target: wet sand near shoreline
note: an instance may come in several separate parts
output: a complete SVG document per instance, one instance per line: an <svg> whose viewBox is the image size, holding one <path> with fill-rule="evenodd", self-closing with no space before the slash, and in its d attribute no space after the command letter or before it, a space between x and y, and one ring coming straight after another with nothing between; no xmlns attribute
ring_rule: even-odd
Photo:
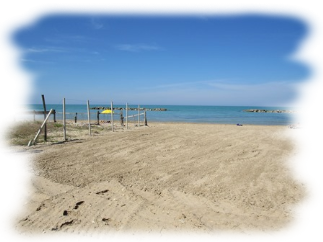
<svg viewBox="0 0 323 242"><path fill-rule="evenodd" d="M181 232L185 231L209 233L220 231L270 231L282 229L293 221L293 208L304 196L304 186L294 179L289 168L296 151L286 126L268 126L246 125L242 126L218 124L158 123L149 123L149 127L142 127L126 131L120 129L103 135L84 136L67 142L50 145L38 145L27 148L27 151L34 152L32 166L34 172L29 201L25 206L25 212L18 217L17 230L23 233L90 233L121 232Z"/></svg>

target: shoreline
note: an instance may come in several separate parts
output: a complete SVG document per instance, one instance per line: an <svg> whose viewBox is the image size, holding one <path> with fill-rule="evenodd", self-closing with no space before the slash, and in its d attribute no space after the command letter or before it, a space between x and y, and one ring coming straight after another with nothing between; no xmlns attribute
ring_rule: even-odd
<svg viewBox="0 0 323 242"><path fill-rule="evenodd" d="M197 122L171 121L148 120L147 122L149 127L149 123L153 123L178 124L188 124L205 125L231 125L236 126L237 124L241 124L244 126L254 126L252 125L259 126L276 126L281 127L293 125L293 124L297 122L293 122L286 124L264 124L244 123L225 123L205 122ZM85 119L79 119L76 124L80 123L83 124L88 124L88 121ZM66 119L66 122L70 124L75 124L74 119ZM18 122L33 122L33 120L22 120L20 121L15 121ZM114 120L114 124L120 125L120 120ZM56 119L57 123L63 123L63 120L59 119ZM127 121L132 124L137 123L137 121L131 121ZM91 125L97 125L97 123L94 123L92 119L91 121ZM142 126L143 122L141 119L140 123ZM44 120L36 120L36 121L40 122ZM111 123L101 122L105 124L109 124ZM49 122L53 122L53 120L49 120ZM102 121L107 121L105 120L99 120ZM125 120L124 123L125 125Z"/></svg>

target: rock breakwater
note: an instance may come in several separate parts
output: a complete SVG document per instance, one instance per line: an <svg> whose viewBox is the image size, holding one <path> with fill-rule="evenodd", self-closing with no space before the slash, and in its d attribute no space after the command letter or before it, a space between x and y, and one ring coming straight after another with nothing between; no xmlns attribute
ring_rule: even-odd
<svg viewBox="0 0 323 242"><path fill-rule="evenodd" d="M250 112L265 113L294 113L294 111L290 110L274 110L258 109L247 109L242 111L246 112Z"/></svg>
<svg viewBox="0 0 323 242"><path fill-rule="evenodd" d="M144 108L139 108L141 110L146 111L167 111L167 109L165 108L146 108L142 107ZM89 109L96 110L111 110L111 107L92 107ZM119 107L114 107L113 110L125 110L125 108ZM129 106L128 110L135 111L136 111L139 109L137 108L130 108Z"/></svg>

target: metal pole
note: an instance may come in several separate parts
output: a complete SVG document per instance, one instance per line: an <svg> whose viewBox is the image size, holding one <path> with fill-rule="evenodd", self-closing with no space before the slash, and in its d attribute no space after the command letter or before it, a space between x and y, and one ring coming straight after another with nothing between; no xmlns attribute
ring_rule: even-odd
<svg viewBox="0 0 323 242"><path fill-rule="evenodd" d="M63 98L63 127L64 137L64 141L66 141L66 115L65 102L65 98Z"/></svg>
<svg viewBox="0 0 323 242"><path fill-rule="evenodd" d="M112 132L114 132L114 128L113 119L113 103L111 100L111 122L112 128Z"/></svg>
<svg viewBox="0 0 323 242"><path fill-rule="evenodd" d="M87 102L87 106L88 120L89 134L91 137L91 132L90 117L90 113L89 100Z"/></svg>
<svg viewBox="0 0 323 242"><path fill-rule="evenodd" d="M128 129L128 103L126 103L126 129Z"/></svg>
<svg viewBox="0 0 323 242"><path fill-rule="evenodd" d="M138 104L138 127L140 127L140 106Z"/></svg>
<svg viewBox="0 0 323 242"><path fill-rule="evenodd" d="M128 129L128 103L126 103L126 129Z"/></svg>

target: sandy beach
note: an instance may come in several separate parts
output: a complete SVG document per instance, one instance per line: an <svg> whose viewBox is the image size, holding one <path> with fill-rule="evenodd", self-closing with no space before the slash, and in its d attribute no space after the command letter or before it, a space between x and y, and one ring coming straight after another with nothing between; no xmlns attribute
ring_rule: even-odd
<svg viewBox="0 0 323 242"><path fill-rule="evenodd" d="M19 214L16 229L22 233L93 233L118 232L181 232L185 231L209 233L220 231L274 231L286 228L294 219L294 207L303 199L305 192L304 186L294 179L289 168L297 151L292 139L288 135L289 130L287 126L233 125L209 124L149 123L149 127L142 127L126 131L118 129L114 132L108 132L104 134L84 135L71 141L49 145L42 144L24 148L26 152L33 153L32 168L34 175L29 185L30 189L29 202L24 205L24 214Z"/></svg>

